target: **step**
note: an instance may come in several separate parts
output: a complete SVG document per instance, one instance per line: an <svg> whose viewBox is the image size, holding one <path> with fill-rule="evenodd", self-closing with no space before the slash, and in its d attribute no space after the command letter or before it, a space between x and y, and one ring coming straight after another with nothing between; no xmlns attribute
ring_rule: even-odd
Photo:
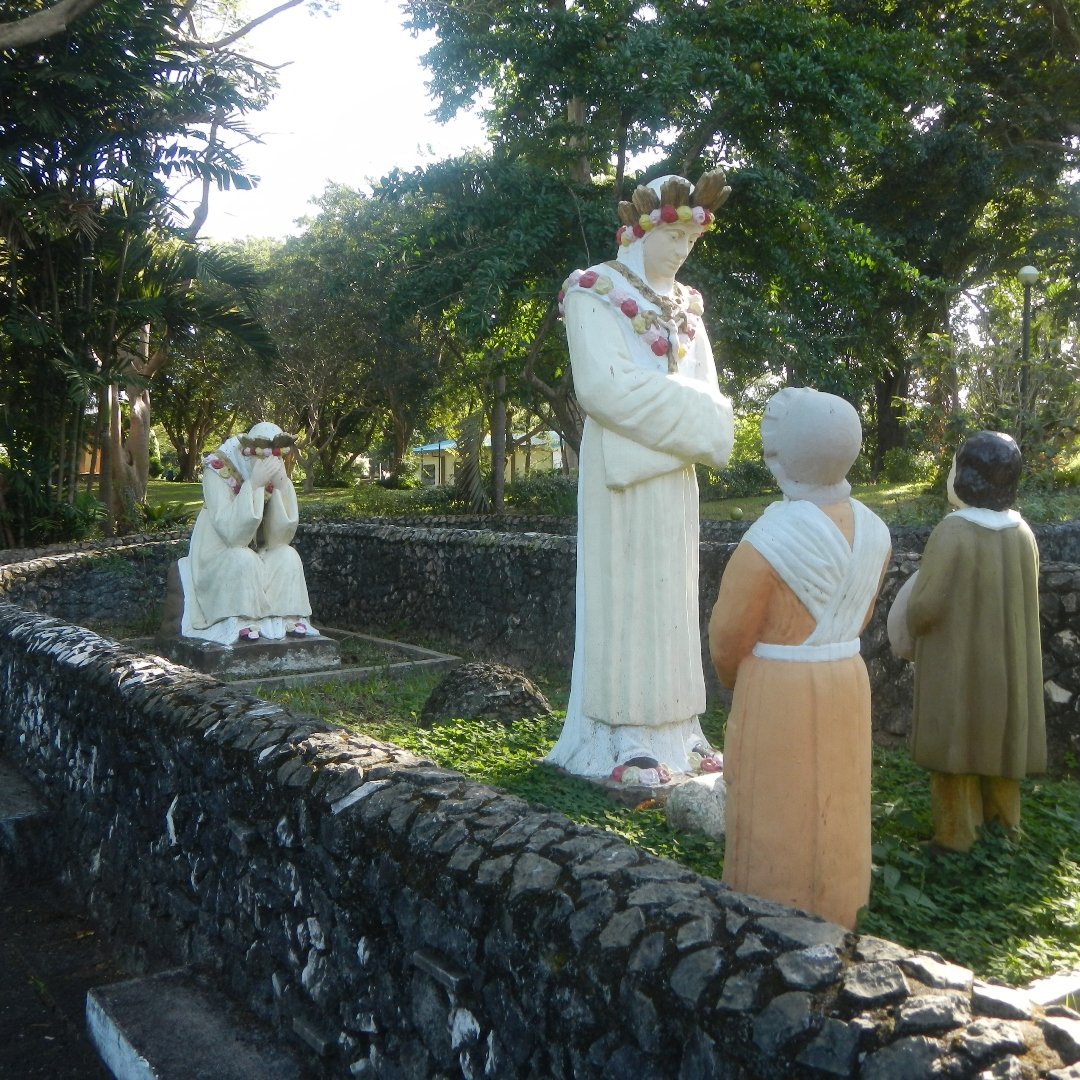
<svg viewBox="0 0 1080 1080"><path fill-rule="evenodd" d="M0 760L0 884L10 875L28 876L41 872L39 855L44 845L37 842L37 835L47 828L50 820L50 813L29 782L7 762Z"/></svg>
<svg viewBox="0 0 1080 1080"><path fill-rule="evenodd" d="M93 989L87 994L86 1015L90 1037L107 1068L117 1080L300 1080L310 1075L297 1055L277 1041L267 1028L188 969L177 969Z"/></svg>

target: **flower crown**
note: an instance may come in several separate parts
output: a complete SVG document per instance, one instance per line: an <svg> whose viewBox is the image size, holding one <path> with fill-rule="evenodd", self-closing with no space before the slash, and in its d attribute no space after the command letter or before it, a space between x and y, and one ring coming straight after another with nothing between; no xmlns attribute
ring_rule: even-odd
<svg viewBox="0 0 1080 1080"><path fill-rule="evenodd" d="M665 178L657 193L652 187L640 185L636 188L630 201L621 201L618 206L618 214L622 224L615 234L618 244L628 246L654 228L663 224L692 223L707 231L714 227L714 211L722 206L731 194L731 189L726 183L726 174L721 168L704 174L694 186L683 177L671 176Z"/></svg>
<svg viewBox="0 0 1080 1080"><path fill-rule="evenodd" d="M245 435L238 436L242 455L262 457L281 456L295 445L296 436L281 432L270 439Z"/></svg>

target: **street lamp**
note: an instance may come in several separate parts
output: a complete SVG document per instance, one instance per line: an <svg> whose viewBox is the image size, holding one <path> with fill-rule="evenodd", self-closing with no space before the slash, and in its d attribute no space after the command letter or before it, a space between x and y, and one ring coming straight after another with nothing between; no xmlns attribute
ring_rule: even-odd
<svg viewBox="0 0 1080 1080"><path fill-rule="evenodd" d="M1028 374L1030 354L1031 296L1032 286L1039 280L1040 272L1035 266L1027 265L1019 270L1017 276L1024 289L1024 295L1022 325L1020 380L1021 410L1026 409L1028 384Z"/></svg>

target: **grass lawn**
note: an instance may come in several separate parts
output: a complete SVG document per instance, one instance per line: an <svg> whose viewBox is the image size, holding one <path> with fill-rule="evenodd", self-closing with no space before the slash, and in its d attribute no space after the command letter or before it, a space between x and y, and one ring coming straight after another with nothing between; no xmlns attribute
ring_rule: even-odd
<svg viewBox="0 0 1080 1080"><path fill-rule="evenodd" d="M938 495L922 483L855 485L852 494L891 525L936 524L949 509L943 495ZM1021 492L1016 506L1029 522L1043 523L1068 521L1080 518L1080 489L1073 487L1056 490L1052 494ZM700 505L701 517L707 520L755 520L779 495L771 494L704 502Z"/></svg>
<svg viewBox="0 0 1080 1080"><path fill-rule="evenodd" d="M944 499L920 483L855 486L852 494L892 525L935 524L947 510ZM1051 495L1039 493L1021 494L1017 505L1029 522L1055 522L1080 518L1080 488L1062 488ZM201 484L151 480L148 486L147 503L154 508L170 507L194 516L202 505ZM701 502L700 512L703 520L755 520L779 495L773 494ZM317 489L311 494L297 493L303 519L305 507L318 509L320 518L332 516L334 509L339 507L344 520L356 515L358 489L348 488ZM392 514L399 506L401 512L416 513L409 505L411 492L364 487L365 500L383 513Z"/></svg>
<svg viewBox="0 0 1080 1080"><path fill-rule="evenodd" d="M924 846L931 833L928 779L903 750L876 749L872 781L874 865L871 899L858 928L914 948L932 950L973 969L980 976L1018 985L1055 972L1080 969L1080 784L1071 781L1029 780L1023 786L1023 826L1016 837L990 831L969 855L931 856ZM556 712L549 716L525 720L508 729L491 722L460 722L425 731L416 720L439 675L427 673L402 680L373 679L362 683L267 691L263 696L352 730L402 747L575 820L616 833L629 842L709 876L721 876L724 844L670 830L662 811L646 804L632 810L615 806L593 785L557 773L537 763L559 735L567 693L564 676L530 674L541 686ZM703 727L717 745L722 745L724 714L715 710L703 718Z"/></svg>
<svg viewBox="0 0 1080 1080"><path fill-rule="evenodd" d="M152 480L148 483L147 502L152 508L173 507L189 513L193 520L203 503L202 486L198 481L193 483L158 480ZM347 511L354 489L333 488L335 489L319 489L307 496L298 490L298 501L301 505L317 503L323 506L339 504Z"/></svg>

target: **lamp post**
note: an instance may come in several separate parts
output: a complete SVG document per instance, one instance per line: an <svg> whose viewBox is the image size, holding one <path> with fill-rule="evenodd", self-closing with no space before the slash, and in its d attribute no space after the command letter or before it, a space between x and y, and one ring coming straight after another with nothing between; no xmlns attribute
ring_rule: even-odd
<svg viewBox="0 0 1080 1080"><path fill-rule="evenodd" d="M1020 386L1021 410L1026 410L1030 353L1031 293L1032 286L1036 283L1040 275L1039 271L1035 266L1027 265L1019 270L1017 276L1023 287L1024 293L1022 325L1021 359L1020 368Z"/></svg>

